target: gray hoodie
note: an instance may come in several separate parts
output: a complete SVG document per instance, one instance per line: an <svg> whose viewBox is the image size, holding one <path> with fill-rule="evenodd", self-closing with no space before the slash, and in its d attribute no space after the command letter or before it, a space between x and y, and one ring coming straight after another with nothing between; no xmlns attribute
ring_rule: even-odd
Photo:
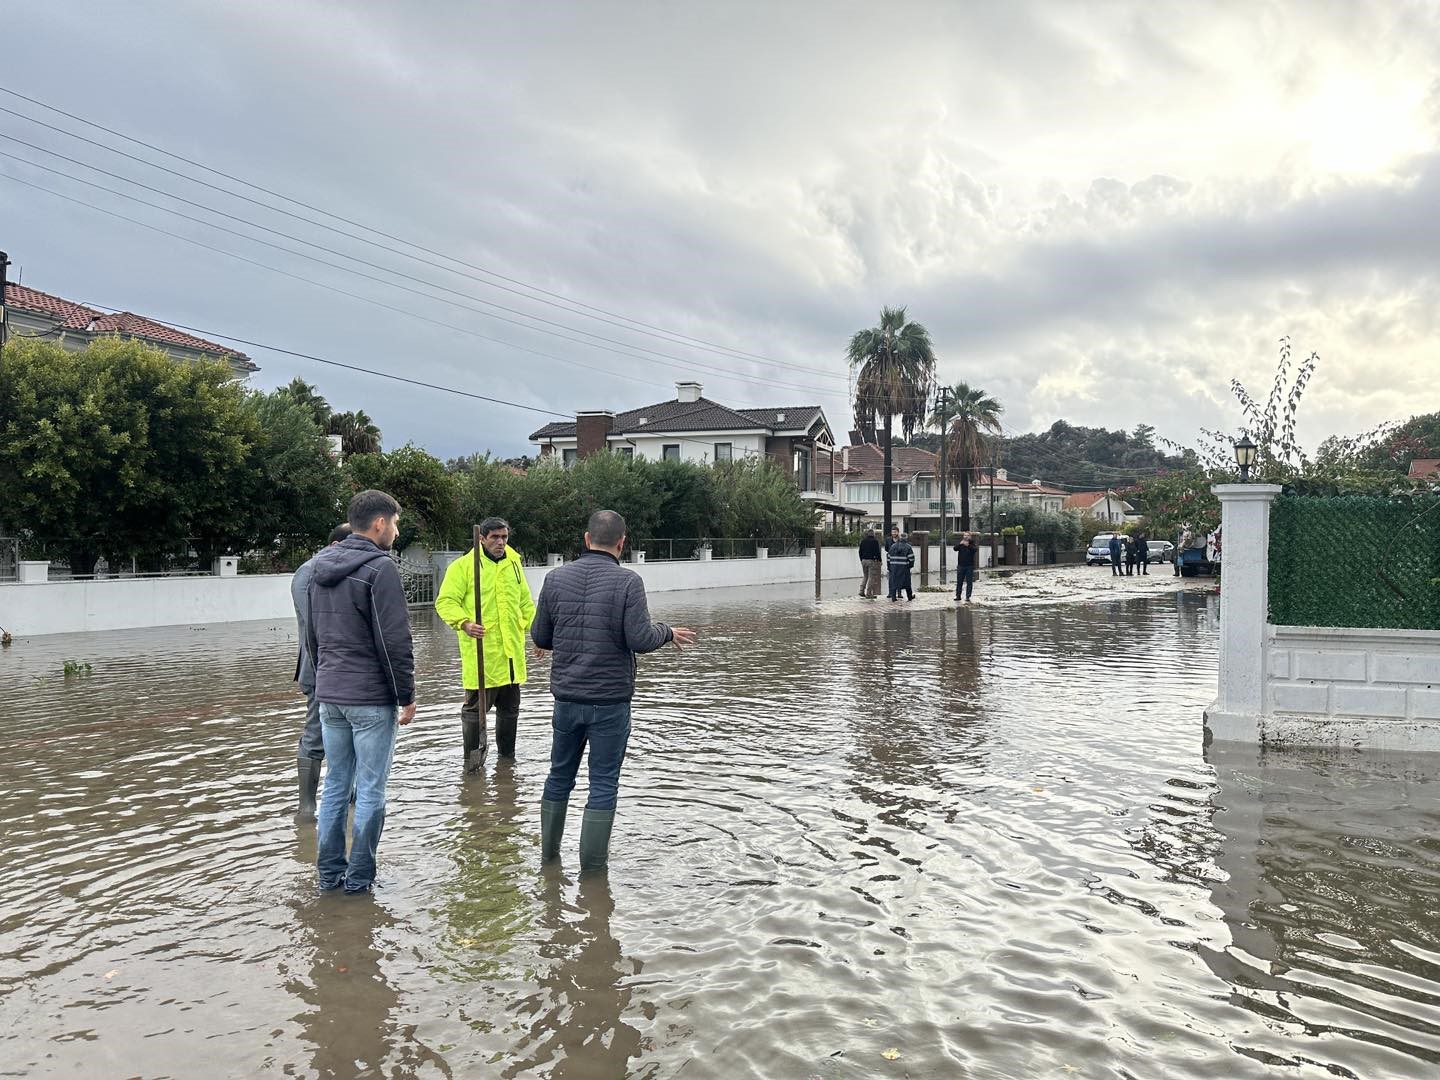
<svg viewBox="0 0 1440 1080"><path fill-rule="evenodd" d="M308 651L315 661L315 697L320 703L357 705L408 705L414 701L414 663L407 605L398 566L370 539L354 535L314 556L309 590Z"/></svg>

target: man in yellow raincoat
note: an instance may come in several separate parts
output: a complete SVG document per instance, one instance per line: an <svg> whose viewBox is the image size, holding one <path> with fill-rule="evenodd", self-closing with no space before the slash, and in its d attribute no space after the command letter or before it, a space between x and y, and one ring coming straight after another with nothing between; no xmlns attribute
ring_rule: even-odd
<svg viewBox="0 0 1440 1080"><path fill-rule="evenodd" d="M501 760L514 760L522 686L526 681L526 635L534 618L534 604L519 554L507 546L510 529L503 519L492 517L481 523L481 622L476 622L474 555L473 550L450 564L435 603L437 614L457 632L465 693L461 713L465 768L468 773L480 769L489 746L485 718L492 706L496 713L496 742ZM481 701L477 642L484 644L485 695Z"/></svg>

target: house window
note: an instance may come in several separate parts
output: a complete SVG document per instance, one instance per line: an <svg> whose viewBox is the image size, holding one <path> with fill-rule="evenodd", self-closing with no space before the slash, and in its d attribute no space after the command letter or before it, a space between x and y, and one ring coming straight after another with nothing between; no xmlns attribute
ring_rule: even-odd
<svg viewBox="0 0 1440 1080"><path fill-rule="evenodd" d="M892 501L908 501L910 497L910 484L906 482L904 483L892 483Z"/></svg>
<svg viewBox="0 0 1440 1080"><path fill-rule="evenodd" d="M618 447L616 451L620 457L627 459L634 459L634 446L621 446L623 447Z"/></svg>
<svg viewBox="0 0 1440 1080"><path fill-rule="evenodd" d="M808 450L797 448L793 450L792 466L793 476L798 487L802 490L810 490L810 455Z"/></svg>
<svg viewBox="0 0 1440 1080"><path fill-rule="evenodd" d="M860 503L865 504L881 502L881 483L848 483L845 485L847 496L847 500L851 503Z"/></svg>
<svg viewBox="0 0 1440 1080"><path fill-rule="evenodd" d="M571 467L576 463L578 456L578 450L575 448L567 448L562 451L562 462L565 467Z"/></svg>
<svg viewBox="0 0 1440 1080"><path fill-rule="evenodd" d="M916 498L926 500L935 498L935 489L934 480L928 479L917 479L915 483L916 489Z"/></svg>
<svg viewBox="0 0 1440 1080"><path fill-rule="evenodd" d="M677 461L681 460L681 448L679 444L663 444L662 451L662 456L663 460L670 460Z"/></svg>
<svg viewBox="0 0 1440 1080"><path fill-rule="evenodd" d="M714 443L714 463L728 463L733 461L733 443Z"/></svg>

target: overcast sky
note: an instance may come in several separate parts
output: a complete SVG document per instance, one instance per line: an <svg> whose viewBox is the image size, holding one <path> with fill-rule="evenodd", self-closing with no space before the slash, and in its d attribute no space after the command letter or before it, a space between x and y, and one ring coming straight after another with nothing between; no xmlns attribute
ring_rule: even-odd
<svg viewBox="0 0 1440 1080"><path fill-rule="evenodd" d="M931 329L942 379L977 384L1003 401L1011 431L1039 430L1055 420L1128 429L1145 422L1179 442L1240 422L1229 379L1267 391L1282 334L1322 359L1301 413L1304 442L1439 408L1436 301L1440 301L1440 11L1434 3L883 3L165 3L61 2L7 6L0 85L314 207L283 202L0 93L0 105L305 217L287 217L0 111L0 150L245 233L242 238L0 156L0 242L32 288L549 410L630 408L672 396L677 378L703 381L707 396L734 406L821 403L840 437L850 426L844 346L890 303ZM261 366L258 388L307 378L339 408L365 408L393 448L409 440L443 457L483 449L522 454L528 433L551 418L243 347ZM228 220L15 143L17 138L232 215ZM14 182L16 177L208 245L209 250Z"/></svg>

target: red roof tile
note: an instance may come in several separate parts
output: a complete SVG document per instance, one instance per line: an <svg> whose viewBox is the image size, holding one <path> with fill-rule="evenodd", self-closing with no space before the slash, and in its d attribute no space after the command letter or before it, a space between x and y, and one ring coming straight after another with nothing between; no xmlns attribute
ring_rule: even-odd
<svg viewBox="0 0 1440 1080"><path fill-rule="evenodd" d="M6 283L5 304L16 309L36 312L56 318L63 328L95 334L113 333L224 356L246 358L236 350L178 330L130 312L106 313L14 283Z"/></svg>
<svg viewBox="0 0 1440 1080"><path fill-rule="evenodd" d="M1427 479L1440 473L1440 459L1426 458L1413 460L1410 464L1408 474L1409 479Z"/></svg>

